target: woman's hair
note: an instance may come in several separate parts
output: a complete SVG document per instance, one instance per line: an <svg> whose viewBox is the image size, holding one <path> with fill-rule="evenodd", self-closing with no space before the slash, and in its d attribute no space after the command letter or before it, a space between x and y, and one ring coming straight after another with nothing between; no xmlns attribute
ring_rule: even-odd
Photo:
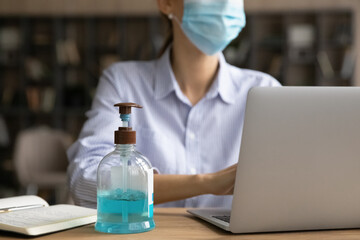
<svg viewBox="0 0 360 240"><path fill-rule="evenodd" d="M159 52L158 57L161 57L169 46L172 44L173 40L173 29L172 22L166 15L162 13L162 18L165 23L166 23L167 27L165 40L162 47L161 47Z"/></svg>

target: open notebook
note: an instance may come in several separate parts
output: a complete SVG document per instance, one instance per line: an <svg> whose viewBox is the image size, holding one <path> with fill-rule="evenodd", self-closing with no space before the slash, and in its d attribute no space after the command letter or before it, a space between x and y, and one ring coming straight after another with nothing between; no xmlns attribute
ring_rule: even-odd
<svg viewBox="0 0 360 240"><path fill-rule="evenodd" d="M96 222L96 210L72 205L65 205L67 204L49 206L47 202L41 198L36 196L21 196L17 197L6 198L0 199L0 230L10 231L33 236L49 233L88 224Z"/></svg>

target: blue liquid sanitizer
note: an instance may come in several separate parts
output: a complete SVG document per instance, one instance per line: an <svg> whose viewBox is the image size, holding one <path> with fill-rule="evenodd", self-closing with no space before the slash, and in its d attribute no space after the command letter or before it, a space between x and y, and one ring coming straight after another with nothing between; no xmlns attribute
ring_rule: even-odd
<svg viewBox="0 0 360 240"><path fill-rule="evenodd" d="M100 163L97 172L97 221L94 229L99 232L120 234L137 233L149 231L155 228L155 223L153 219L153 169L149 161L135 149L136 137L136 132L132 130L129 126L131 107L141 108L141 106L131 103L123 103L114 105L120 108L120 117L122 121L122 126L115 133L115 150L104 157Z"/></svg>

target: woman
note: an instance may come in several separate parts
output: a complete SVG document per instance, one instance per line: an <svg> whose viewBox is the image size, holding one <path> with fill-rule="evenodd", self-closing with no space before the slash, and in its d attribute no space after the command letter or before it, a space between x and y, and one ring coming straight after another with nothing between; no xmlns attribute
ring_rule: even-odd
<svg viewBox="0 0 360 240"><path fill-rule="evenodd" d="M158 60L144 62L128 62L115 64L105 71L100 81L91 110L87 113L89 118L85 124L78 140L68 151L69 161L70 187L76 203L90 207L96 207L96 172L98 164L105 155L113 150L113 132L120 124L118 113L113 104L120 102L134 102L143 106L143 110L133 110L132 125L137 132L137 149L148 158L156 170L154 177L154 203L169 207L230 207L236 171L236 163L238 159L247 93L253 86L279 86L278 82L268 75L254 71L240 69L227 64L221 52L239 33L245 25L245 17L242 0L157 0L159 10L171 20L172 32L166 50Z"/></svg>

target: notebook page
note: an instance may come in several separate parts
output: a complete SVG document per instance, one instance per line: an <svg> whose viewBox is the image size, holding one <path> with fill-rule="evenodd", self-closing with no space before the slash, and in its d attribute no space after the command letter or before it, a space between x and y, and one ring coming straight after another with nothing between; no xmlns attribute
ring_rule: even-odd
<svg viewBox="0 0 360 240"><path fill-rule="evenodd" d="M0 199L0 209L4 209L9 208L22 206L29 205L37 205L48 206L48 203L40 197L36 196L28 195L30 196L22 196L12 197Z"/></svg>
<svg viewBox="0 0 360 240"><path fill-rule="evenodd" d="M8 212L0 214L0 224L8 225L21 228L27 228L46 225L61 222L65 222L69 220L95 215L96 215L96 209L90 209L77 206L69 205L55 205L53 206L45 207L22 210L12 212Z"/></svg>

